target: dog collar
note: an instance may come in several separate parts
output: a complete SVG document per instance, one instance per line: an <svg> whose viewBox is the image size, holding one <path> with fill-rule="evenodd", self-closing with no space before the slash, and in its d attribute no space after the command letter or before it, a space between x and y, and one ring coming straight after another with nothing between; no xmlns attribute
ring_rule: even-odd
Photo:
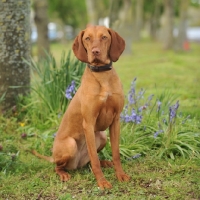
<svg viewBox="0 0 200 200"><path fill-rule="evenodd" d="M95 72L99 72L111 70L112 68L112 60L109 64L102 66L94 66L87 64L87 65L91 71Z"/></svg>

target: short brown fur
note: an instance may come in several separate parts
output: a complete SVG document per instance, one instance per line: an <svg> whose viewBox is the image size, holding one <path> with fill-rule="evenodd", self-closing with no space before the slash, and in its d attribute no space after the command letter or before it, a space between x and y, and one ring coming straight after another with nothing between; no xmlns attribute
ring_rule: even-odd
<svg viewBox="0 0 200 200"><path fill-rule="evenodd" d="M53 157L49 157L43 156L34 151L33 154L56 164L56 172L62 181L67 181L70 179L70 175L64 170L73 170L84 166L89 162L91 162L92 170L96 178L98 185L101 189L112 187L111 183L107 181L102 172L101 167L114 167L117 178L120 181L127 181L131 178L123 171L120 160L119 147L120 123L120 114L124 105L124 96L120 80L114 68L108 71L98 72L93 72L87 66L82 78L81 85L70 103L66 112L65 113L54 141L53 150ZM102 26L88 26L85 30L81 31L74 41L73 46L73 50L76 57L80 60L94 66L103 66L113 61L117 61L125 47L125 41L114 31ZM109 128L111 146L112 150L112 161L99 161L97 153L105 147L107 138L104 131Z"/></svg>

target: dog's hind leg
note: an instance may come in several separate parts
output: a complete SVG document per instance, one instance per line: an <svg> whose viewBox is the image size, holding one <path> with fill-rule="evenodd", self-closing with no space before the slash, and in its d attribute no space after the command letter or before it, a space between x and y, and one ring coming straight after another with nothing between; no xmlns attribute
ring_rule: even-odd
<svg viewBox="0 0 200 200"><path fill-rule="evenodd" d="M60 177L61 181L67 181L69 180L71 176L65 171L66 169L71 170L76 169L78 164L78 160L77 155L76 157L78 151L77 144L74 138L68 137L68 138L60 140L59 139L55 139L53 150L53 154L54 160L56 164L55 170L56 172Z"/></svg>

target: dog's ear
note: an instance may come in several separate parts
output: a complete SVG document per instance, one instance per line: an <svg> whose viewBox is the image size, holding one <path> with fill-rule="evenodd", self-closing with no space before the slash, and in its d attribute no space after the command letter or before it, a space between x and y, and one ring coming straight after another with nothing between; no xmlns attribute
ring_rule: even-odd
<svg viewBox="0 0 200 200"><path fill-rule="evenodd" d="M111 29L108 29L109 34L110 32L111 37L111 41L110 52L109 52L111 60L114 62L117 61L120 56L124 50L125 48L125 43L124 39L120 36L119 35L119 34Z"/></svg>
<svg viewBox="0 0 200 200"><path fill-rule="evenodd" d="M73 43L73 44L72 48L74 53L77 58L78 59L83 62L88 63L88 58L86 50L83 45L82 40L82 36L83 38L84 31L81 31L77 37L75 39Z"/></svg>

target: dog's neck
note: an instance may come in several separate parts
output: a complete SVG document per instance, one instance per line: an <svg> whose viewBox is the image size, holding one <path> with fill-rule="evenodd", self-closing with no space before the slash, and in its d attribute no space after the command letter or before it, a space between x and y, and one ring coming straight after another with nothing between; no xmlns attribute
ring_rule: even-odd
<svg viewBox="0 0 200 200"><path fill-rule="evenodd" d="M112 60L110 63L103 66L96 66L88 64L87 65L89 69L93 72L97 72L108 71L112 69Z"/></svg>

